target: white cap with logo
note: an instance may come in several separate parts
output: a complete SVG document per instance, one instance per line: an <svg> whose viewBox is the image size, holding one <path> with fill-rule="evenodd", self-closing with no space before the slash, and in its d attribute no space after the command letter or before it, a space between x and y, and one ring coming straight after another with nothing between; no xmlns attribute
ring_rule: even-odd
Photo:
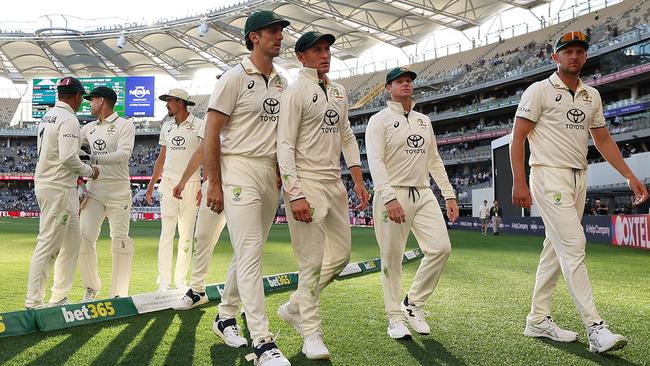
<svg viewBox="0 0 650 366"><path fill-rule="evenodd" d="M159 97L160 100L165 101L168 97L177 98L186 101L189 106L194 106L196 102L194 102L189 99L189 95L185 90L178 88L174 88L169 90L169 92L160 96Z"/></svg>

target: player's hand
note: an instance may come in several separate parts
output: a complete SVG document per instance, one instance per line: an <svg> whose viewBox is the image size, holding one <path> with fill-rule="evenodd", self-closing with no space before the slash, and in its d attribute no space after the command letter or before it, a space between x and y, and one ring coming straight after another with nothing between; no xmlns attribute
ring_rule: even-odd
<svg viewBox="0 0 650 366"><path fill-rule="evenodd" d="M200 204L202 197L202 191L203 190L199 189L196 194L196 202L197 206L200 206Z"/></svg>
<svg viewBox="0 0 650 366"><path fill-rule="evenodd" d="M353 209L356 211L360 211L366 208L367 205L369 200L369 194L367 190L366 189L364 184L359 185L355 184L354 187L354 191L356 196L360 199L360 203Z"/></svg>
<svg viewBox="0 0 650 366"><path fill-rule="evenodd" d="M645 202L648 198L648 191L646 187L636 176L632 176L631 178L627 179L627 183L630 188L634 194L634 200L632 204L633 206L637 206Z"/></svg>
<svg viewBox="0 0 650 366"><path fill-rule="evenodd" d="M90 178L94 180L95 180L99 177L100 173L100 172L97 166L92 166L93 172L92 176Z"/></svg>
<svg viewBox="0 0 650 366"><path fill-rule="evenodd" d="M385 204L388 214L390 220L394 221L396 223L405 223L406 219L405 213L402 206L397 199L394 199Z"/></svg>
<svg viewBox="0 0 650 366"><path fill-rule="evenodd" d="M302 198L297 200L290 202L292 212L294 219L301 222L308 223L312 222L311 208L306 198Z"/></svg>
<svg viewBox="0 0 650 366"><path fill-rule="evenodd" d="M145 194L145 198L148 204L151 205L153 202L152 193L153 195L153 186L148 186L148 187Z"/></svg>
<svg viewBox="0 0 650 366"><path fill-rule="evenodd" d="M181 194L185 187L185 183L181 181L173 188L173 196L177 199L182 199L182 198Z"/></svg>
<svg viewBox="0 0 650 366"><path fill-rule="evenodd" d="M282 180L281 175L279 170L276 170L276 185L278 189L281 189L282 185Z"/></svg>
<svg viewBox="0 0 650 366"><path fill-rule="evenodd" d="M456 199L450 199L445 201L446 208L447 212L447 216L451 222L455 222L458 218L459 216L459 210Z"/></svg>
<svg viewBox="0 0 650 366"><path fill-rule="evenodd" d="M212 211L219 213L223 212L224 202L223 192L221 184L216 184L209 180L207 191L206 204Z"/></svg>
<svg viewBox="0 0 650 366"><path fill-rule="evenodd" d="M530 209L532 202L532 197L527 184L525 182L521 183L514 182L512 190L512 203L516 206L525 208Z"/></svg>

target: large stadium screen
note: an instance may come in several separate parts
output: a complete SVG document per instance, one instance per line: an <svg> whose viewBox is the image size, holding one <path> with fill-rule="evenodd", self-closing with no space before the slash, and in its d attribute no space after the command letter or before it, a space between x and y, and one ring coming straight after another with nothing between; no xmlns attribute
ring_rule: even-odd
<svg viewBox="0 0 650 366"><path fill-rule="evenodd" d="M79 79L88 92L99 86L107 86L113 89L117 94L118 99L114 109L121 117L152 117L154 114L154 77L100 77L98 78L81 78ZM56 83L58 79L33 79L33 86L32 111L32 118L40 118L56 103ZM89 119L93 118L90 112L90 105L88 101L84 100L77 115L82 119Z"/></svg>

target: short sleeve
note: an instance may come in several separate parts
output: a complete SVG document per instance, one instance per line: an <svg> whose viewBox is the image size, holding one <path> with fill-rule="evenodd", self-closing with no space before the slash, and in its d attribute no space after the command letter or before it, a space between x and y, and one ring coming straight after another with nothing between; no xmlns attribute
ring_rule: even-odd
<svg viewBox="0 0 650 366"><path fill-rule="evenodd" d="M592 94L596 94L596 97L594 99L595 107L596 107L592 118L589 125L589 128L600 128L605 126L606 122L603 111L602 99L598 93L591 92Z"/></svg>
<svg viewBox="0 0 650 366"><path fill-rule="evenodd" d="M216 110L228 116L230 116L234 110L239 96L239 92L241 87L240 82L240 78L235 68L233 68L224 73L220 79L217 82L208 103L208 110Z"/></svg>
<svg viewBox="0 0 650 366"><path fill-rule="evenodd" d="M516 117L520 117L536 123L538 120L541 113L541 88L538 82L530 86L526 89L522 95L516 111Z"/></svg>
<svg viewBox="0 0 650 366"><path fill-rule="evenodd" d="M159 145L164 146L166 146L166 131L168 127L165 123L161 127L159 139Z"/></svg>

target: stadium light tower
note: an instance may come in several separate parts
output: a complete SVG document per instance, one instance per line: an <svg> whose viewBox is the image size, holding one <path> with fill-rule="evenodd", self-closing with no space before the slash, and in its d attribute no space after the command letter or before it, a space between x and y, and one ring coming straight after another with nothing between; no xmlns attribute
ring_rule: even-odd
<svg viewBox="0 0 650 366"><path fill-rule="evenodd" d="M205 37L207 34L209 30L209 27L207 23L207 19L205 18L204 17L201 21L201 23L198 27L198 33L199 37Z"/></svg>
<svg viewBox="0 0 650 366"><path fill-rule="evenodd" d="M122 32L117 40L117 47L121 49L125 47L127 42L127 40L126 36L124 32Z"/></svg>

